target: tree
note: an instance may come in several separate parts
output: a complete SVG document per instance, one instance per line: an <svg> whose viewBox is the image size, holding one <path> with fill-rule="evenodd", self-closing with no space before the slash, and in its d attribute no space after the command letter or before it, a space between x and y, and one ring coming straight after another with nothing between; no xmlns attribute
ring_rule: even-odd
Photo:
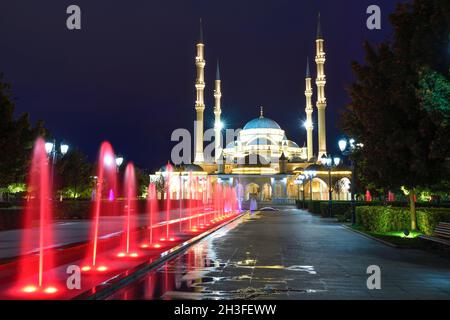
<svg viewBox="0 0 450 320"><path fill-rule="evenodd" d="M93 167L87 160L87 157L78 149L76 148L71 150L57 162L57 169L59 180L59 192L63 194L65 197L74 198L89 198L92 190L92 181L91 179Z"/></svg>
<svg viewBox="0 0 450 320"><path fill-rule="evenodd" d="M450 148L448 141L450 130L448 119L450 111L449 102L449 61L447 49L449 36L450 6L449 1L439 0L416 0L412 3L400 4L390 18L394 28L394 36L392 42L385 42L374 48L369 43L365 43L366 59L364 66L353 61L352 66L357 81L349 88L351 101L340 119L343 130L363 144L364 148L358 149L354 156L364 180L379 187L389 189L397 189L403 186L409 191L412 230L416 229L416 215L415 206L416 188L438 184L442 174L447 168L444 161L449 157Z"/></svg>
<svg viewBox="0 0 450 320"><path fill-rule="evenodd" d="M5 190L10 184L20 184L24 183L27 174L30 161L31 150L35 141L38 136L46 136L48 132L44 128L42 122L37 122L36 126L32 126L27 113L23 114L16 119L14 117L15 104L12 100L11 86L3 81L3 74L0 73L0 166L0 190Z"/></svg>

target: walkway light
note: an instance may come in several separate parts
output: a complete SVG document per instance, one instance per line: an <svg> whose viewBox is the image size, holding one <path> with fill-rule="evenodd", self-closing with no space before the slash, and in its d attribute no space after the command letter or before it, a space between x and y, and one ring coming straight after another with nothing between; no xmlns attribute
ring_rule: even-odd
<svg viewBox="0 0 450 320"><path fill-rule="evenodd" d="M340 164L341 162L341 159L338 157L334 157L333 162L334 160L334 164L337 168Z"/></svg>
<svg viewBox="0 0 450 320"><path fill-rule="evenodd" d="M118 156L115 160L117 167L119 167L123 164L124 160L125 159L121 156Z"/></svg>
<svg viewBox="0 0 450 320"><path fill-rule="evenodd" d="M347 146L347 140L345 139L341 139L338 143L340 151L343 152L346 150Z"/></svg>
<svg viewBox="0 0 450 320"><path fill-rule="evenodd" d="M54 144L51 142L46 142L45 145L45 149L48 155L49 154L53 151Z"/></svg>
<svg viewBox="0 0 450 320"><path fill-rule="evenodd" d="M67 144L63 143L60 146L60 151L63 156L66 155L69 149L69 146Z"/></svg>

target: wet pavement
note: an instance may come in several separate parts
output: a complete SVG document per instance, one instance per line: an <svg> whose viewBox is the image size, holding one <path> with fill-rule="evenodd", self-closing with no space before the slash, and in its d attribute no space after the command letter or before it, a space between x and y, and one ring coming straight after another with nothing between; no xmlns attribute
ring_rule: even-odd
<svg viewBox="0 0 450 320"><path fill-rule="evenodd" d="M113 295L110 299L295 299L450 299L450 260L425 251L393 248L350 231L333 221L313 216L306 212L294 209L285 209L281 211L258 213L236 221L190 248L182 255ZM367 290L367 266L376 265L381 268L381 290Z"/></svg>

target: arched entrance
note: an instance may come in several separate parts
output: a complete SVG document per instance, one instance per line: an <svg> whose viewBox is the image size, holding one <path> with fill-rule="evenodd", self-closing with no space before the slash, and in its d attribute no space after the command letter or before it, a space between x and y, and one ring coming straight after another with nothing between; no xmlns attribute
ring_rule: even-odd
<svg viewBox="0 0 450 320"><path fill-rule="evenodd" d="M247 185L245 191L245 199L247 202L251 198L259 199L260 189L259 185L255 183L251 183Z"/></svg>
<svg viewBox="0 0 450 320"><path fill-rule="evenodd" d="M272 188L270 184L268 183L267 183L263 185L263 189L261 197L261 200L267 202L272 201Z"/></svg>
<svg viewBox="0 0 450 320"><path fill-rule="evenodd" d="M315 200L328 200L329 195L328 192L328 185L322 179L318 178L314 178L312 182L312 199ZM305 199L311 199L311 198L310 191L311 193L310 181L307 181L309 182L305 184Z"/></svg>
<svg viewBox="0 0 450 320"><path fill-rule="evenodd" d="M350 180L346 177L344 177L336 182L334 187L333 194L335 200L351 201L351 197L350 188L351 184Z"/></svg>

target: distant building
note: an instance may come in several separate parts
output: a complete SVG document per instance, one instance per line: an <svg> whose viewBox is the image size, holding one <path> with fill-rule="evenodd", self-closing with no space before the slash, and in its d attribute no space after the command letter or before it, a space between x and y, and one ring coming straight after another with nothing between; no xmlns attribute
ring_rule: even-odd
<svg viewBox="0 0 450 320"><path fill-rule="evenodd" d="M287 137L285 132L277 122L265 116L263 106L259 111L259 117L247 122L235 140L223 147L219 138L215 143L215 159L208 164L204 159L204 118L205 104L204 96L205 82L204 71L206 63L204 53L203 31L201 26L195 62L197 71L195 108L196 112L195 153L194 164L187 164L173 167L173 176L180 176L179 183L171 183L172 187L171 194L173 199L186 198L191 196L182 190L188 190L186 176L196 176L201 181L209 180L213 184L218 183L232 185L236 190L239 198L245 202L254 199L260 202L284 203L289 204L303 197L310 199L312 194L313 200L327 200L329 196L329 177L331 176L333 195L335 199L350 200L350 170L342 167L335 168L330 172L320 164L320 159L327 154L326 127L326 112L327 102L325 92L326 79L325 72L326 53L319 14L316 43L316 55L315 59L317 72L316 82L317 94L316 106L318 115L318 151L314 153L313 138L314 125L313 118L314 109L312 103L313 92L309 61L307 61L305 81L305 92L306 102L305 106L306 120L304 125L307 132L307 141L301 146ZM214 92L215 104L214 108L215 122L214 128L216 137L223 137L221 118L221 82L219 64L217 64ZM299 176L309 172L315 172L315 177L305 179L303 184L298 184ZM165 173L165 166L151 178L156 179Z"/></svg>

